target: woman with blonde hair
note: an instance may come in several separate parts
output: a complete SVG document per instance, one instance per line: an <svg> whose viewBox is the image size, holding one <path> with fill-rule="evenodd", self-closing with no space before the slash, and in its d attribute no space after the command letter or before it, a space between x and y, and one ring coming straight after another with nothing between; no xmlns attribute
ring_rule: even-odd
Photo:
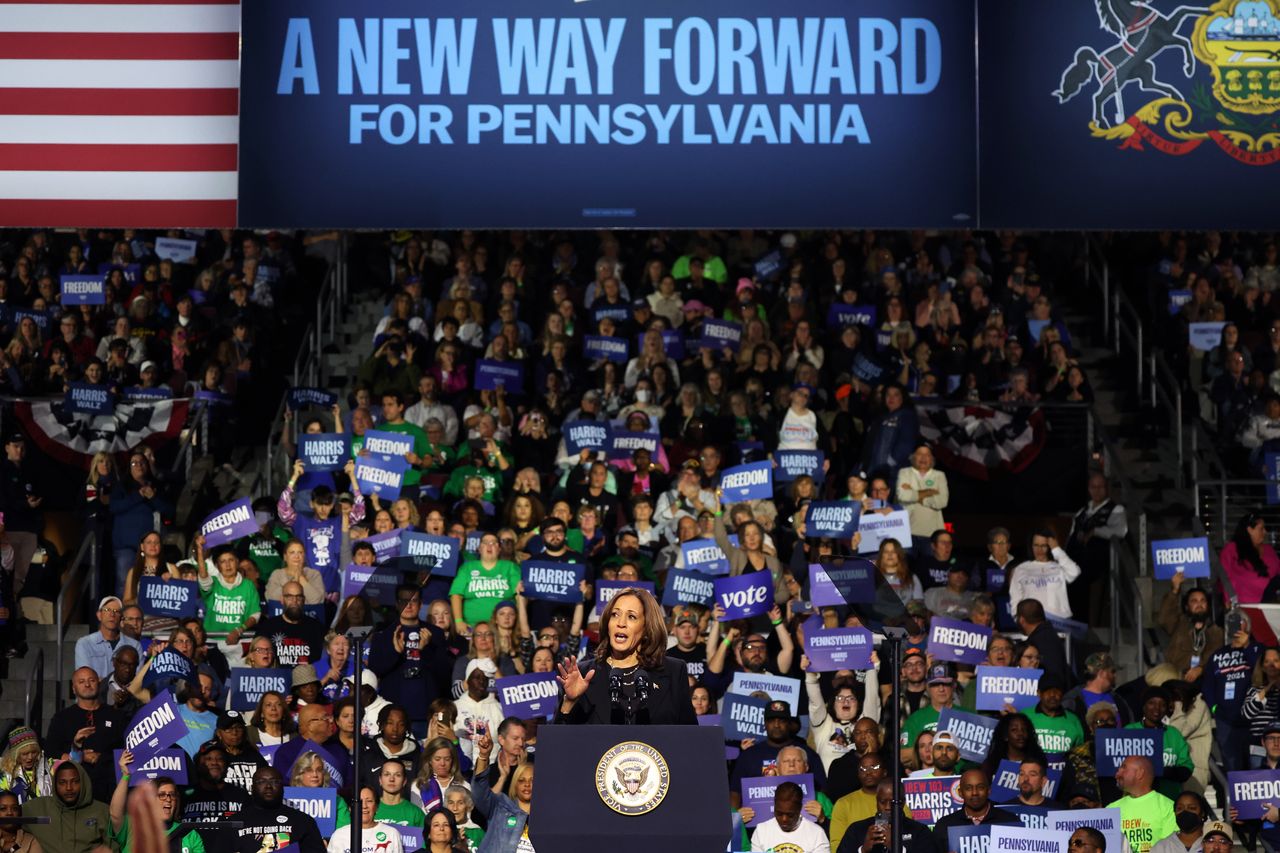
<svg viewBox="0 0 1280 853"><path fill-rule="evenodd" d="M36 797L52 795L53 791L51 768L52 762L44 757L36 732L27 726L18 726L10 733L7 746L0 760L0 791L9 791L17 796L20 804Z"/></svg>
<svg viewBox="0 0 1280 853"><path fill-rule="evenodd" d="M305 565L306 549L300 540L292 539L284 546L283 557L283 564L271 574L266 586L265 596L268 601L283 602L283 586L290 581L299 583L303 588L306 605L317 605L323 603L325 595L323 579L318 571Z"/></svg>
<svg viewBox="0 0 1280 853"><path fill-rule="evenodd" d="M462 772L461 761L457 748L452 738L436 737L428 741L423 749L423 758L416 778L411 785L410 801L427 811L444 804L444 792L451 785L471 786Z"/></svg>

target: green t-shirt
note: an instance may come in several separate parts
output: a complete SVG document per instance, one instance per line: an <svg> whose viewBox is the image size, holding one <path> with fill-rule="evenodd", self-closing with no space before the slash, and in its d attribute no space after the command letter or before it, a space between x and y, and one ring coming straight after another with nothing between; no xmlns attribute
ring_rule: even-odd
<svg viewBox="0 0 1280 853"><path fill-rule="evenodd" d="M380 427L381 431L407 435L413 438L413 451L415 455L421 456L426 453L430 443L424 431L416 425L408 422L403 422L399 424L389 424L385 423ZM410 466L405 473L403 481L403 486L414 486L420 483L422 470L416 466Z"/></svg>
<svg viewBox="0 0 1280 853"><path fill-rule="evenodd" d="M219 576L212 577L212 586L201 593L206 605L204 627L207 632L228 632L241 628L249 615L261 612L261 603L257 588L254 583L241 576L238 583L229 590L224 586Z"/></svg>
<svg viewBox="0 0 1280 853"><path fill-rule="evenodd" d="M496 502L500 498L502 483L500 470L494 468L480 467L472 465L466 465L454 469L443 490L443 494L447 497L462 498L466 480L473 476L481 478L484 482L485 490L482 496L483 501Z"/></svg>
<svg viewBox="0 0 1280 853"><path fill-rule="evenodd" d="M1052 717L1041 713L1032 708L1024 712L1033 724L1040 745L1046 753L1066 753L1085 742L1083 727L1078 717L1067 711L1061 717Z"/></svg>
<svg viewBox="0 0 1280 853"><path fill-rule="evenodd" d="M934 708L931 703L927 703L909 716L903 725L900 738L900 747L905 748L912 747L920 734L926 731L936 731L938 720L940 716L940 711Z"/></svg>
<svg viewBox="0 0 1280 853"><path fill-rule="evenodd" d="M422 808L405 799L395 805L389 805L380 802L375 814L375 820L399 826L409 826L421 828L425 826L425 815Z"/></svg>
<svg viewBox="0 0 1280 853"><path fill-rule="evenodd" d="M1163 730L1163 744L1162 759L1164 767L1183 767L1189 769L1194 767L1185 738L1178 729L1167 725ZM1175 799L1182 790L1182 783L1162 777L1156 780L1155 789L1170 799ZM1140 721L1125 726L1126 729L1142 729L1143 725Z"/></svg>
<svg viewBox="0 0 1280 853"><path fill-rule="evenodd" d="M205 847L202 839L198 832L191 830L181 837L181 853L205 853ZM121 853L132 853L132 839L129 819L125 817L120 832L112 833ZM179 831L180 823L173 823L166 831L167 835L172 836Z"/></svg>
<svg viewBox="0 0 1280 853"><path fill-rule="evenodd" d="M281 554L282 544L288 540L289 534L281 538L277 526L273 526L272 535L257 534L246 541L245 556L254 563L259 572L259 582L265 586L273 572L283 565L283 559Z"/></svg>
<svg viewBox="0 0 1280 853"><path fill-rule="evenodd" d="M486 571L479 559L465 562L459 569L450 588L450 594L463 596L463 619L469 626L490 619L497 603L505 599L513 599L521 579L519 566L513 562L499 559L493 568Z"/></svg>
<svg viewBox="0 0 1280 853"><path fill-rule="evenodd" d="M1126 796L1110 804L1107 808L1120 808L1122 821L1121 828L1134 853L1148 853L1155 843L1177 831L1172 800L1154 790L1139 798Z"/></svg>

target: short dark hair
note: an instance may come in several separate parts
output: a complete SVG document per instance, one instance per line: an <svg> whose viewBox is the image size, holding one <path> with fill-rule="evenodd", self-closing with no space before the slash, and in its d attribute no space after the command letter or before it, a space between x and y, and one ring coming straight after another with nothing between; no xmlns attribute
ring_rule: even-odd
<svg viewBox="0 0 1280 853"><path fill-rule="evenodd" d="M1105 835L1094 827L1086 826L1080 826L1077 830L1085 833L1091 843L1101 851L1106 851L1106 840Z"/></svg>
<svg viewBox="0 0 1280 853"><path fill-rule="evenodd" d="M803 792L799 785L793 782L785 782L776 787L774 797L775 803L780 801L789 802L803 802Z"/></svg>
<svg viewBox="0 0 1280 853"><path fill-rule="evenodd" d="M1027 598L1019 602L1016 612L1017 617L1023 619L1032 624L1038 624L1046 621L1046 615L1042 604L1039 600Z"/></svg>
<svg viewBox="0 0 1280 853"><path fill-rule="evenodd" d="M409 717L407 710L403 705L396 703L389 703L380 710L378 714L377 723L379 729L385 725L391 713L398 711L404 715L407 721ZM400 759L388 759L397 761Z"/></svg>
<svg viewBox="0 0 1280 853"><path fill-rule="evenodd" d="M334 503L335 498L333 490L329 487L324 485L319 485L312 490L311 495L311 502L320 505L325 505Z"/></svg>
<svg viewBox="0 0 1280 853"><path fill-rule="evenodd" d="M497 730L498 737L505 736L513 726L518 726L525 729L525 723L521 718L514 716L508 716L502 720Z"/></svg>

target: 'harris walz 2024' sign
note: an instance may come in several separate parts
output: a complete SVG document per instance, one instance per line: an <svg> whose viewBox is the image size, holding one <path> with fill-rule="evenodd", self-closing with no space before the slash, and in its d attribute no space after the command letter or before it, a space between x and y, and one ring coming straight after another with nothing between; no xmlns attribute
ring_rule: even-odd
<svg viewBox="0 0 1280 853"><path fill-rule="evenodd" d="M434 3L429 10L410 0L377 0L356 10L338 0L285 0L244 5L240 103L243 126L260 129L241 143L241 223L349 226L635 226L876 224L881 226L967 223L976 216L973 5L947 0L800 0L785 7L759 0L698 8L673 0L651 2L542 0L516 7L491 1ZM820 198L793 191L796 186L848 187ZM691 192L711 175L740 176L718 182L715 193ZM512 196L535 201L511 206Z"/></svg>

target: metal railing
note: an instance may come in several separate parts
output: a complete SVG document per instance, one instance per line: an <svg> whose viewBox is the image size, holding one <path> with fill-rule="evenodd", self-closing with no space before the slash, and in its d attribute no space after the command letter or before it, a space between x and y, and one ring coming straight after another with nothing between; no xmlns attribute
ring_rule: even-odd
<svg viewBox="0 0 1280 853"><path fill-rule="evenodd" d="M1182 384L1168 364L1162 352L1152 352L1149 356L1150 379L1149 386L1149 402L1152 408L1163 413L1170 424L1171 434L1176 450L1177 462L1176 485L1180 489L1186 485L1186 455L1184 435L1184 418Z"/></svg>
<svg viewBox="0 0 1280 853"><path fill-rule="evenodd" d="M1230 479L1196 480L1193 485L1196 515L1203 527L1203 533L1215 547L1221 548L1229 541L1240 519L1248 513L1253 512L1264 518L1270 531L1280 531L1280 505L1271 505L1268 501L1268 492L1280 487L1280 483L1262 480Z"/></svg>
<svg viewBox="0 0 1280 853"><path fill-rule="evenodd" d="M28 672L25 681L24 712L23 723L37 732L44 732L43 724L44 674L45 670L43 649L37 649L33 666Z"/></svg>
<svg viewBox="0 0 1280 853"><path fill-rule="evenodd" d="M65 574L66 580L61 586L54 606L57 641L56 645L55 680L58 685L58 697L64 696L62 688L67 671L64 667L64 647L66 639L66 631L69 624L65 616L66 596L71 593L75 602L84 601L91 584L96 584L98 569L99 544L94 534L85 535L81 544ZM75 582L76 573L84 567L87 558L88 565L79 583Z"/></svg>

